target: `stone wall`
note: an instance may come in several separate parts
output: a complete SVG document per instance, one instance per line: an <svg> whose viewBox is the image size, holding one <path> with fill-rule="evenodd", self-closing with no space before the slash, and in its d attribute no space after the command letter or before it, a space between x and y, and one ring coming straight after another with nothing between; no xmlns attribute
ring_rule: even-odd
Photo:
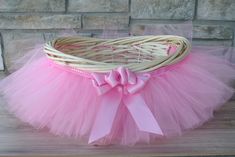
<svg viewBox="0 0 235 157"><path fill-rule="evenodd" d="M71 29L82 35L91 36L100 33L103 28L108 25L115 26L122 31L127 32L134 30L142 29L150 24L156 25L163 24L172 24L190 20L193 20L193 44L231 46L235 45L234 37L235 19L235 0L0 0L0 70L6 70L14 61L27 52L27 49L38 43L42 43L54 37L60 32L66 29Z"/></svg>

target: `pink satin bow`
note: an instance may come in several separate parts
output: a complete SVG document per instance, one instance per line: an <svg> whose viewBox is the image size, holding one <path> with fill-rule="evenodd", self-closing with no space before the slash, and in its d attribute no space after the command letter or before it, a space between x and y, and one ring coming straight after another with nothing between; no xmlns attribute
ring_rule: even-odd
<svg viewBox="0 0 235 157"><path fill-rule="evenodd" d="M115 70L113 70L109 73L105 75L106 74L92 73L93 79L93 85L96 89L99 95L102 95L102 101L101 106L96 118L95 123L92 129L91 134L89 138L89 144L107 135L111 132L113 122L117 113L118 107L121 102L123 102L127 108L134 120L138 128L142 131L163 135L161 128L148 107L145 102L142 96L138 92L144 87L146 83L150 78L150 74L146 73L137 75L126 68L120 67Z"/></svg>

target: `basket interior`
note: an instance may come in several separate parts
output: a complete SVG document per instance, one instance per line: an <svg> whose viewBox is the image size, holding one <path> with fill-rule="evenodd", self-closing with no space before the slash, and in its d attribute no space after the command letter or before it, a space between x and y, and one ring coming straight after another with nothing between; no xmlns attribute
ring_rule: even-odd
<svg viewBox="0 0 235 157"><path fill-rule="evenodd" d="M58 42L54 45L56 49L64 53L72 55L78 57L95 61L107 63L122 64L134 63L138 63L152 61L155 59L165 57L177 51L178 44L173 42L167 41L147 41L143 42L137 38L131 40L113 41L106 40L94 41L77 41L65 43L66 42Z"/></svg>
<svg viewBox="0 0 235 157"><path fill-rule="evenodd" d="M45 45L45 51L48 57L49 58L60 64L63 64L77 68L94 71L106 71L114 68L120 66L125 66L135 71L138 71L138 69L149 70L145 68L149 68L151 69L160 64L163 64L160 66L166 65L178 58L178 59L188 52L189 48L189 43L186 38L175 36L135 36L133 37L128 37L113 39L103 39L83 37L67 37L59 38Z"/></svg>

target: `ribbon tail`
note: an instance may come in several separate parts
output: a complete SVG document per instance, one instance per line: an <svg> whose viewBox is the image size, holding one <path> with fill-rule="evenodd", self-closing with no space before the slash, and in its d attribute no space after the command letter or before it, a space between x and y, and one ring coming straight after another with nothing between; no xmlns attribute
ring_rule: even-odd
<svg viewBox="0 0 235 157"><path fill-rule="evenodd" d="M132 94L134 95L129 95L124 97L123 100L124 104L126 105L136 124L138 128L142 131L163 135L163 133L158 123L142 97L140 94Z"/></svg>
<svg viewBox="0 0 235 157"><path fill-rule="evenodd" d="M119 92L115 90L111 90L111 91L103 95L102 96L102 100L100 108L97 114L95 122L93 128L92 128L88 143L90 144L90 143L94 142L107 135L111 132L113 121L114 121L117 110L122 98L122 93Z"/></svg>

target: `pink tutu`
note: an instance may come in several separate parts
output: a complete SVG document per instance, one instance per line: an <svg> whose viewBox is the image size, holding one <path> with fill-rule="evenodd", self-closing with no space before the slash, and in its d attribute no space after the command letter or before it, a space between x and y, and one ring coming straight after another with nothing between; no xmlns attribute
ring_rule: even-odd
<svg viewBox="0 0 235 157"><path fill-rule="evenodd" d="M105 145L110 144L133 145L139 143L153 143L158 140L174 136L181 135L184 131L198 127L213 117L213 111L220 107L231 98L234 92L232 85L235 78L235 65L229 62L226 58L226 54L231 54L235 52L232 48L218 47L193 47L190 54L180 62L146 73L134 73L123 67L115 69L108 73L88 73L84 71L71 69L70 67L57 64L46 57L43 53L42 46L39 46L26 55L16 63L16 67L19 67L21 61L29 60L21 68L2 80L0 82L0 101L5 101L8 109L23 121L28 123L38 129L47 128L54 134L76 138L85 143L98 144ZM171 25L163 26L146 29L144 34L171 34L185 36L190 40L192 29L187 25ZM103 37L110 35L110 32L104 32Z"/></svg>
<svg viewBox="0 0 235 157"><path fill-rule="evenodd" d="M194 47L191 54L179 63L156 70L150 73L150 77L143 79L145 86L134 95L136 102L133 103L133 99L123 94L119 105L112 106L120 96L113 91L117 89L112 89L106 93L106 97L111 103L107 104L105 109L101 104L105 95L99 94L94 86L94 81L85 73L75 71L67 67L56 64L43 55L35 59L4 79L0 83L0 91L3 98L6 102L10 111L23 121L28 123L37 128L49 128L50 132L59 135L65 135L81 139L83 141L94 144L117 144L130 145L138 143L151 143L155 141L159 138L163 138L180 135L183 131L197 127L213 117L213 112L230 99L234 91L230 84L235 78L235 70L234 65L221 57L205 53L211 51L222 52L224 48L216 49L212 48ZM137 104L144 100L146 106L128 105L129 103ZM151 121L155 122L157 125L149 126ZM142 96L142 100L138 96Z"/></svg>

